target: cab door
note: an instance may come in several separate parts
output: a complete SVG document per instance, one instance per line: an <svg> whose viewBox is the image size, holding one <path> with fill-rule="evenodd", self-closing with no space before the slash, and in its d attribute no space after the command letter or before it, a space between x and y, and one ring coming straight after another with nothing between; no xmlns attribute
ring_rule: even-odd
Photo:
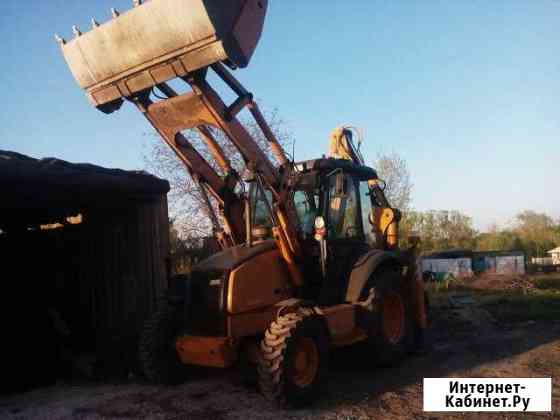
<svg viewBox="0 0 560 420"><path fill-rule="evenodd" d="M335 304L343 302L351 270L358 258L370 249L364 230L364 226L362 206L366 215L371 205L367 203L361 203L361 198L359 181L350 174L341 171L327 178L325 217L327 228L327 274L322 287L319 299L320 304Z"/></svg>

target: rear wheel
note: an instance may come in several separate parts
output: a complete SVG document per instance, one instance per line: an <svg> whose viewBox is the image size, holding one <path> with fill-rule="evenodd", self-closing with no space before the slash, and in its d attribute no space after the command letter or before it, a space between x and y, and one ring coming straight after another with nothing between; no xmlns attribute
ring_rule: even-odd
<svg viewBox="0 0 560 420"><path fill-rule="evenodd" d="M406 315L404 305L404 301L398 291L390 290L382 297L381 303L382 335L387 343L392 345L396 345L401 342L405 336L406 330Z"/></svg>
<svg viewBox="0 0 560 420"><path fill-rule="evenodd" d="M300 406L311 402L316 399L326 384L327 380L329 348L328 335L323 319L319 316L309 312L301 311L278 317L267 330L261 344L261 353L258 367L260 388L265 397L278 403L283 406Z"/></svg>
<svg viewBox="0 0 560 420"><path fill-rule="evenodd" d="M139 358L142 370L149 381L154 383L165 384L177 384L183 382L185 378L185 366L180 360L177 352L175 346L176 339L182 328L181 316L184 312L175 306L170 304L167 299L162 299L159 303L157 309L152 316L145 324L143 332L140 339L139 352Z"/></svg>
<svg viewBox="0 0 560 420"><path fill-rule="evenodd" d="M375 365L389 366L400 362L404 357L412 341L414 330L412 307L406 285L406 281L397 268L383 268L372 276L365 291L366 295L373 287L375 292L373 303L375 310L369 318L367 329L368 333L368 346L374 355Z"/></svg>

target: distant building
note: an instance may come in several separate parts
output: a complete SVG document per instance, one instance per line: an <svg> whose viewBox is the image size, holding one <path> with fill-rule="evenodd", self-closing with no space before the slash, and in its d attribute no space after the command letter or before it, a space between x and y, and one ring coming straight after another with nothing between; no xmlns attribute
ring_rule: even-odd
<svg viewBox="0 0 560 420"><path fill-rule="evenodd" d="M476 252L469 250L452 250L432 253L424 256L422 264L424 273L427 271L435 273L449 273L458 278L463 277L469 277L475 274L485 273L504 274L525 274L526 270L525 255L523 251L514 250L510 251L480 251Z"/></svg>
<svg viewBox="0 0 560 420"><path fill-rule="evenodd" d="M513 250L509 251L489 251L473 252L473 271L476 273L484 273L482 272L500 274L526 274L526 268L525 253L520 250Z"/></svg>
<svg viewBox="0 0 560 420"><path fill-rule="evenodd" d="M551 257L532 257L531 260L531 264L538 266L550 266L554 265L553 258Z"/></svg>
<svg viewBox="0 0 560 420"><path fill-rule="evenodd" d="M546 252L551 255L552 263L552 264L556 265L560 265L560 247L558 247Z"/></svg>
<svg viewBox="0 0 560 420"><path fill-rule="evenodd" d="M422 265L423 272L442 273L451 273L455 278L466 277L470 277L473 275L472 264L472 251L468 250L452 250L450 251L436 252L423 256Z"/></svg>

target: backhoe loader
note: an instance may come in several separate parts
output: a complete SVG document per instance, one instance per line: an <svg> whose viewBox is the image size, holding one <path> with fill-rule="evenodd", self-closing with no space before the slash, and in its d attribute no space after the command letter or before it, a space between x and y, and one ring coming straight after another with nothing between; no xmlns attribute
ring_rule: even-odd
<svg viewBox="0 0 560 420"><path fill-rule="evenodd" d="M229 71L247 66L261 36L268 0L136 0L132 9L122 13L112 9L112 19L101 24L92 19L92 30L83 33L76 26L71 41L56 36L72 74L93 105L106 114L117 111L125 101L136 107L184 164L205 199L215 235L222 250L197 265L189 277L176 277L152 318L148 320L140 343L140 359L146 377L157 383L177 383L185 379L187 365L229 367L243 360L256 369L261 392L268 398L289 406L305 405L320 396L327 381L329 358L332 348L360 343L368 348L368 358L383 363L393 363L421 343L426 324L424 295L415 243L409 249L399 249L398 226L401 215L385 198L384 185L373 168L367 167L353 141L353 130L344 126L333 131L329 156L301 162L290 161L267 123L253 97ZM244 109L248 110L264 134L276 163L257 144L237 116ZM221 129L243 157L245 167L241 174L234 169L214 134ZM221 171L214 169L182 132L196 129ZM211 72L235 94L236 99L227 105L208 80ZM180 83L188 90L178 93Z"/></svg>

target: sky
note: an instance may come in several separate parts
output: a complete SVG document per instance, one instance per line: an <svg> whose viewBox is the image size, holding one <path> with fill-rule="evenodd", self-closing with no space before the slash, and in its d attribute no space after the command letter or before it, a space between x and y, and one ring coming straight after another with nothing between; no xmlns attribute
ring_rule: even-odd
<svg viewBox="0 0 560 420"><path fill-rule="evenodd" d="M330 131L343 123L362 128L366 136L362 150L369 163L380 153L397 152L407 161L414 182L413 207L419 210L442 209L460 210L472 217L476 227L483 230L494 223L509 224L520 210L531 209L560 217L560 197L558 193L560 149L560 0L435 1L380 1L270 0L263 34L249 67L234 73L259 100L263 109L276 109L295 138L296 160L310 159L327 152ZM118 113L105 115L92 108L67 68L53 34L71 38L73 23L87 31L92 15L100 22L110 19L110 6L123 11L130 8L132 1L2 0L0 4L0 31L3 53L0 57L0 81L4 95L0 121L0 148L40 157L52 157L127 169L141 169L149 141L157 141L138 111L126 103Z"/></svg>

